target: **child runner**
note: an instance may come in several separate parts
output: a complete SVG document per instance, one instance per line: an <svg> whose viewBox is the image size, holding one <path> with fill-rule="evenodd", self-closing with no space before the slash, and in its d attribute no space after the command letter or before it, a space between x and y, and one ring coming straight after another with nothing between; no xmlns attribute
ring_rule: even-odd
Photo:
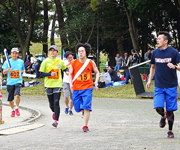
<svg viewBox="0 0 180 150"><path fill-rule="evenodd" d="M63 61L55 57L58 53L58 49L57 46L53 45L51 47L50 45L49 51L50 57L45 59L42 63L40 69L40 75L43 77L45 77L44 81L45 91L47 95L49 102L50 109L51 109L53 113L52 117L54 120L52 126L57 127L60 113L60 107L59 102L61 93L62 83L61 71L59 70L61 69L66 72L68 70L65 65Z"/></svg>
<svg viewBox="0 0 180 150"><path fill-rule="evenodd" d="M169 127L169 131L167 132L168 136L166 137L170 138L174 138L174 135L172 131L174 120L174 114L173 112L177 110L177 79L176 70L177 68L180 72L180 60L180 56L177 50L167 45L171 42L171 38L168 32L162 31L158 33L157 43L158 49L154 50L151 57L151 66L150 70L149 79L146 85L146 88L149 89L152 80L155 73L154 103L154 108L160 116L161 114L161 119L159 125L162 128L164 128L166 124L166 119L167 117ZM164 102L166 102L166 113L164 110ZM177 67L175 64L179 64Z"/></svg>
<svg viewBox="0 0 180 150"><path fill-rule="evenodd" d="M20 113L18 108L20 103L21 89L23 80L22 77L22 72L24 73L25 68L24 67L24 61L20 59L18 59L19 52L18 48L12 48L11 52L11 56L12 58L10 60L11 67L12 68L8 67L7 59L4 63L2 67L3 69L3 74L7 74L7 101L9 101L10 106L12 109L11 117L15 117L15 112L17 116L20 116ZM14 95L15 97L15 102L16 106L14 110Z"/></svg>
<svg viewBox="0 0 180 150"><path fill-rule="evenodd" d="M68 75L65 71L64 73L63 82L63 86L64 98L66 107L65 110L65 114L73 115L72 108L73 108L72 95L70 88L69 79L69 72ZM65 56L67 60L65 60L65 64L69 71L69 69L71 64L74 60L73 59L73 53L69 51L67 51L65 55ZM70 108L69 105L69 96L70 98Z"/></svg>
<svg viewBox="0 0 180 150"><path fill-rule="evenodd" d="M70 75L69 73L70 84L71 90L73 94L72 93L72 98L75 111L78 112L84 111L84 123L83 130L84 132L88 132L89 131L88 127L88 123L90 115L90 111L92 111L91 105L92 99L93 83L92 72L93 70L96 75L95 83L96 91L98 90L97 86L98 86L99 73L98 68L97 68L95 63L91 60L87 59L88 54L89 55L91 48L92 47L88 44L77 43L76 48L79 58L74 61L70 67Z"/></svg>

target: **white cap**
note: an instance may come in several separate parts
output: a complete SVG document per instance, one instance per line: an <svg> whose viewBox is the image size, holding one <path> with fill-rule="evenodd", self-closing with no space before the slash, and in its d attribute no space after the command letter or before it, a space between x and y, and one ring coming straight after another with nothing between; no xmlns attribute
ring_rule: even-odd
<svg viewBox="0 0 180 150"><path fill-rule="evenodd" d="M19 52L18 48L13 48L12 47L11 52L15 52L14 51L18 53L19 53Z"/></svg>

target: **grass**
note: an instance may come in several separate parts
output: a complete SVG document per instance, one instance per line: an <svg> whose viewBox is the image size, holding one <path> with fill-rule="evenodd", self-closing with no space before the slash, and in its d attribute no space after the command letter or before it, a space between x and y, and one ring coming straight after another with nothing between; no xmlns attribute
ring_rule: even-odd
<svg viewBox="0 0 180 150"><path fill-rule="evenodd" d="M43 50L43 46L42 43L33 43L31 42L32 45L30 47L30 53L34 56L37 54L42 54ZM58 48L58 55L61 55L61 42L59 38L55 38L55 44ZM51 46L50 41L50 39L48 39L48 48Z"/></svg>
<svg viewBox="0 0 180 150"><path fill-rule="evenodd" d="M93 92L93 97L107 98L111 98L128 99L141 99L140 97L136 97L136 95L134 89L133 84L129 84L127 85L109 88L101 88L96 92L95 88ZM22 90L21 95L46 95L44 89L44 79L42 78L36 79L37 82L42 82L42 84L31 87L23 87ZM151 87L149 91L148 89L149 92L153 92L154 84L154 82L153 82ZM33 80L35 79L28 79L24 78L25 83L27 80L28 82ZM6 89L3 89L2 92L4 94L6 94ZM144 86L145 86L146 82L143 82Z"/></svg>
<svg viewBox="0 0 180 150"><path fill-rule="evenodd" d="M134 89L133 84L129 84L123 86L108 88L102 88L98 90L98 92L95 91L95 88L93 92L93 97L110 98L130 99L140 99L138 96L137 98ZM42 82L42 84L31 87L23 87L22 90L21 94L24 95L46 95L44 89L44 79L40 78L35 80L38 82ZM33 56L36 54L41 54L43 48L42 43L32 43L31 42L32 46L30 46L30 51ZM106 61L107 61L107 55L104 55L101 51L100 56L101 66L102 66L100 71L102 72L102 69L104 69ZM59 51L59 56L60 54L60 49L61 43L59 38L55 39L55 45L58 47ZM149 91L148 89L149 92L153 92L154 84L154 82L153 82L151 87ZM29 79L23 78L25 82L28 81L28 82L33 80L35 79ZM6 89L4 89L2 91L4 95L6 93ZM50 45L50 40L48 40L48 48ZM144 82L143 84L145 85L146 83Z"/></svg>

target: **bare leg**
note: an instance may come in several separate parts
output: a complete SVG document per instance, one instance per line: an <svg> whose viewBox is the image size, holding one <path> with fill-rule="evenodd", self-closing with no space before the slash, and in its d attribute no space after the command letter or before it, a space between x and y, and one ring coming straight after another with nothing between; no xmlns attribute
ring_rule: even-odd
<svg viewBox="0 0 180 150"><path fill-rule="evenodd" d="M14 107L14 100L10 101L9 102L10 106L13 111Z"/></svg>
<svg viewBox="0 0 180 150"><path fill-rule="evenodd" d="M15 97L15 102L17 107L19 107L20 101L20 97L21 96L17 95Z"/></svg>
<svg viewBox="0 0 180 150"><path fill-rule="evenodd" d="M90 117L90 111L89 110L85 110L84 108L84 126L88 126L88 122Z"/></svg>
<svg viewBox="0 0 180 150"><path fill-rule="evenodd" d="M70 110L72 110L73 106L73 102L71 98L70 100Z"/></svg>
<svg viewBox="0 0 180 150"><path fill-rule="evenodd" d="M65 97L65 102L66 108L69 108L69 98L67 97Z"/></svg>

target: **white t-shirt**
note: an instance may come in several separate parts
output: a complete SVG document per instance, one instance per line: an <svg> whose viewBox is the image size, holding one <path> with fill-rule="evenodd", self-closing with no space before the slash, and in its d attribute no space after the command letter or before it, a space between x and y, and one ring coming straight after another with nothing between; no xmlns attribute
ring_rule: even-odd
<svg viewBox="0 0 180 150"><path fill-rule="evenodd" d="M69 76L67 75L66 74L64 71L63 82L68 83L69 83ZM68 69L69 71L70 64L69 66L70 62L69 63L67 59L65 60L64 61L64 62L66 66Z"/></svg>

